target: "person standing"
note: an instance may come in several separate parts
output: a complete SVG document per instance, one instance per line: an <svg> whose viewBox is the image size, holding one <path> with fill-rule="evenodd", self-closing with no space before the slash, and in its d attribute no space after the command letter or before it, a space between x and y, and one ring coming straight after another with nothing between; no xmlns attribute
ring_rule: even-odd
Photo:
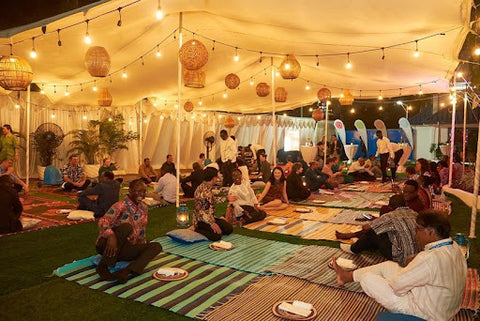
<svg viewBox="0 0 480 321"><path fill-rule="evenodd" d="M19 151L18 142L16 136L12 133L12 128L9 124L5 124L2 128L3 135L0 138L0 160L11 159L15 161L19 161Z"/></svg>
<svg viewBox="0 0 480 321"><path fill-rule="evenodd" d="M390 146L394 154L393 161L390 167L391 171L391 175L392 180L395 180L396 178L396 171L400 160L403 155L404 152L402 147L396 143L392 143L391 141Z"/></svg>
<svg viewBox="0 0 480 321"><path fill-rule="evenodd" d="M258 171L261 171L261 166L260 155L262 154L266 154L266 150L265 149L262 145L256 144L250 144L249 147L255 157L256 161L256 164L258 168Z"/></svg>
<svg viewBox="0 0 480 321"><path fill-rule="evenodd" d="M389 157L393 159L394 157L395 156L390 144L390 140L386 137L384 137L382 132L381 130L377 130L376 135L378 139L377 140L377 151L374 157L378 157L380 154L380 165L382 173L382 182L386 182L388 181L387 170L388 161Z"/></svg>
<svg viewBox="0 0 480 321"><path fill-rule="evenodd" d="M102 257L96 269L101 279L107 281L116 280L120 283L126 283L131 276L135 277L143 273L145 266L162 250L162 246L156 242L147 242L146 237L146 230L148 218L148 207L141 201L145 198L146 190L146 185L142 180L138 179L130 182L129 191L124 200L115 203L98 222L99 231L99 235L96 242L96 250ZM112 274L107 267L115 265L117 261L123 260L132 261L127 267Z"/></svg>
<svg viewBox="0 0 480 321"><path fill-rule="evenodd" d="M195 192L194 197L193 226L195 231L205 236L210 240L217 241L221 239L222 235L227 235L233 233L233 227L226 220L215 217L215 205L216 201L211 188L216 184L218 171L212 167L208 167L203 171L204 179L203 183L199 185Z"/></svg>
<svg viewBox="0 0 480 321"><path fill-rule="evenodd" d="M230 137L229 137L227 132L224 128L220 133L221 138L220 145L220 153L222 164L221 170L223 177L223 181L222 186L229 186L233 184L232 172L236 165L237 149L235 141Z"/></svg>
<svg viewBox="0 0 480 321"><path fill-rule="evenodd" d="M78 155L72 154L69 158L69 163L64 167L62 171L64 183L62 184L62 188L67 191L71 191L73 189L79 190L83 190L87 188L91 181L88 179L84 170L79 164L79 160Z"/></svg>

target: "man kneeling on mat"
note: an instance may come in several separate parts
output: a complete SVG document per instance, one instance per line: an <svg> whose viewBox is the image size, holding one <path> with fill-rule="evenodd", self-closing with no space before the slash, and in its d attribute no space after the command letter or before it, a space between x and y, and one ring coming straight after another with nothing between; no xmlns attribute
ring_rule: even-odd
<svg viewBox="0 0 480 321"><path fill-rule="evenodd" d="M130 276L138 276L143 272L145 267L157 254L161 252L162 247L159 243L146 241L146 229L148 217L148 207L141 201L145 198L146 190L146 186L144 182L140 180L133 180L129 186L129 191L124 200L115 203L98 222L99 230L99 235L96 244L97 253L103 255L96 270L102 280L117 280L121 283L127 282ZM107 267L115 265L117 261L132 261L127 267L112 274Z"/></svg>

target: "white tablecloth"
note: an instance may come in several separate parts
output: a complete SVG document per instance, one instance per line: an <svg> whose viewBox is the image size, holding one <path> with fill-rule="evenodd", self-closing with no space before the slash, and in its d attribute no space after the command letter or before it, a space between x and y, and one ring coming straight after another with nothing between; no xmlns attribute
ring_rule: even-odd
<svg viewBox="0 0 480 321"><path fill-rule="evenodd" d="M304 161L308 163L312 162L315 158L317 154L317 147L315 146L300 146L300 150L302 154Z"/></svg>
<svg viewBox="0 0 480 321"><path fill-rule="evenodd" d="M344 147L346 156L347 156L349 161L347 162L351 163L352 162L355 155L357 151L358 147L358 145L355 145L351 144L349 145L345 145Z"/></svg>

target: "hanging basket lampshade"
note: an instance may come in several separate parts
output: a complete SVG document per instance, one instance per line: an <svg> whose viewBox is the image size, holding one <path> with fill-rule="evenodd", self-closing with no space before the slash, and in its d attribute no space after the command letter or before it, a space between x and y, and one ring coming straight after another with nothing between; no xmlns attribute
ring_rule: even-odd
<svg viewBox="0 0 480 321"><path fill-rule="evenodd" d="M193 111L194 107L193 103L189 101L187 101L184 105L184 109L186 112L190 112Z"/></svg>
<svg viewBox="0 0 480 321"><path fill-rule="evenodd" d="M267 83L263 82L260 82L256 87L256 92L259 97L265 97L269 95L270 91L270 87Z"/></svg>
<svg viewBox="0 0 480 321"><path fill-rule="evenodd" d="M317 95L318 99L323 103L326 103L327 101L331 101L331 92L327 87L326 89L325 87L318 90Z"/></svg>
<svg viewBox="0 0 480 321"><path fill-rule="evenodd" d="M283 79L295 79L299 76L301 69L299 62L298 62L293 54L290 54L285 57L280 66L279 71Z"/></svg>
<svg viewBox="0 0 480 321"><path fill-rule="evenodd" d="M240 83L240 79L236 74L230 73L225 78L225 85L230 89L234 89L238 87Z"/></svg>
<svg viewBox="0 0 480 321"><path fill-rule="evenodd" d="M111 63L110 57L108 53L104 47L98 46L93 46L88 49L85 55L85 65L87 69L91 76L96 77L106 77L108 74L110 69Z"/></svg>
<svg viewBox="0 0 480 321"><path fill-rule="evenodd" d="M287 92L284 87L277 87L275 90L275 102L285 102L287 98Z"/></svg>
<svg viewBox="0 0 480 321"><path fill-rule="evenodd" d="M183 44L179 51L179 55L180 61L182 65L185 69L192 70L197 70L203 67L207 63L208 59L208 51L203 43L196 39L193 39L188 41Z"/></svg>
<svg viewBox="0 0 480 321"><path fill-rule="evenodd" d="M191 70L185 69L183 72L184 81L184 85L187 87L194 88L204 88L205 84L206 75L205 70L204 68L201 68L197 70Z"/></svg>
<svg viewBox="0 0 480 321"><path fill-rule="evenodd" d="M316 121L320 121L324 119L324 113L322 109L318 108L318 109L313 110L312 114L312 118Z"/></svg>
<svg viewBox="0 0 480 321"><path fill-rule="evenodd" d="M111 106L112 102L112 97L107 88L100 88L98 94L98 105L101 106L106 107Z"/></svg>
<svg viewBox="0 0 480 321"><path fill-rule="evenodd" d="M33 75L32 69L28 62L24 59L18 56L10 55L12 56L6 56L0 57L0 86L7 90L17 91L24 90L29 86L32 81Z"/></svg>
<svg viewBox="0 0 480 321"><path fill-rule="evenodd" d="M354 101L354 97L353 96L348 89L345 89L341 92L343 93L343 97L340 97L339 100L340 104L343 105L352 105L353 101Z"/></svg>
<svg viewBox="0 0 480 321"><path fill-rule="evenodd" d="M228 115L225 120L225 122L224 126L229 129L233 128L235 126L235 122L232 116Z"/></svg>

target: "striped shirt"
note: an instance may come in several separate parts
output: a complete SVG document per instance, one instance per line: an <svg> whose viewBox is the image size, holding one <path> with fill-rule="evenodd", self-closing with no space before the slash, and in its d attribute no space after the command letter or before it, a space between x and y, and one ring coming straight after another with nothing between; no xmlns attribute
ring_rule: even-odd
<svg viewBox="0 0 480 321"><path fill-rule="evenodd" d="M387 233L389 239L392 244L392 257L394 261L399 262L400 266L405 266L406 260L408 257L418 252L415 236L416 232L416 218L418 214L409 208L405 207L400 207L393 211L385 214L384 214L370 224L373 231L377 234Z"/></svg>

